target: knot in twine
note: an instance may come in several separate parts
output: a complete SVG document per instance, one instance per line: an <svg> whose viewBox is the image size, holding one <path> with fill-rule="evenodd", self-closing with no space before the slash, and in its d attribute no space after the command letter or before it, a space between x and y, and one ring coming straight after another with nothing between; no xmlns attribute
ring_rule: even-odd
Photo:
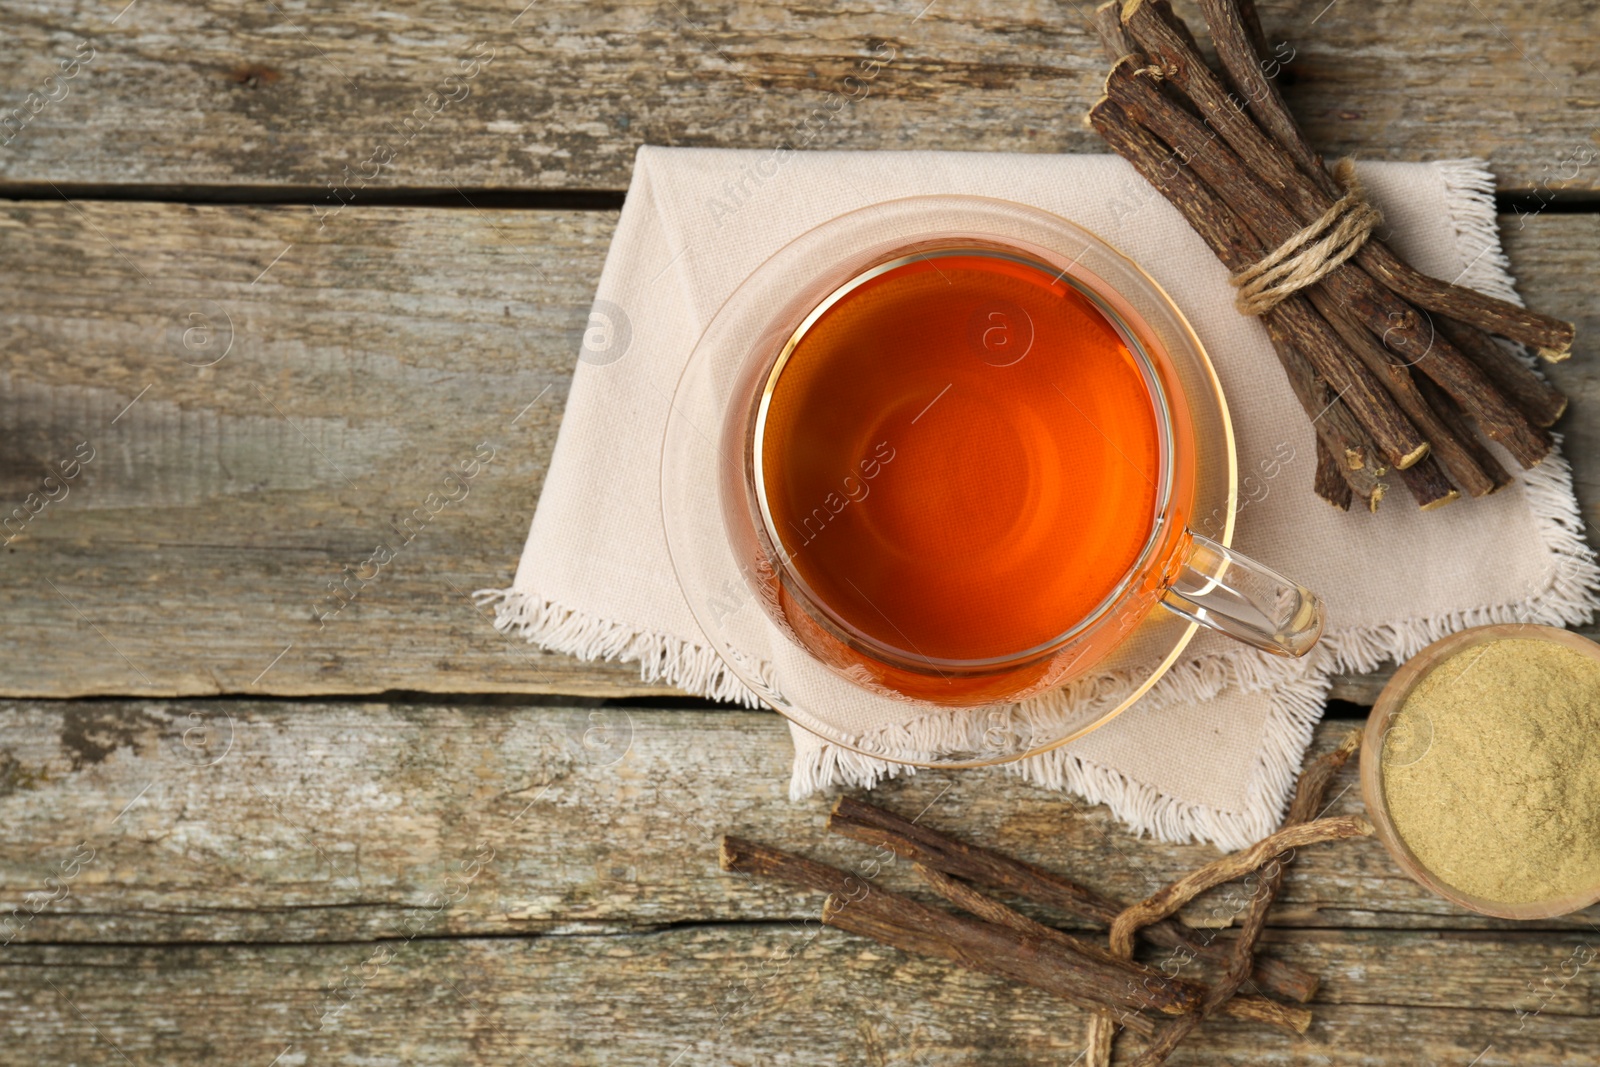
<svg viewBox="0 0 1600 1067"><path fill-rule="evenodd" d="M1307 225L1258 262L1232 276L1229 281L1237 288L1236 307L1243 315L1260 316L1294 293L1322 279L1357 253L1382 219L1382 214L1367 201L1351 160L1340 159L1331 172L1346 193L1315 221Z"/></svg>

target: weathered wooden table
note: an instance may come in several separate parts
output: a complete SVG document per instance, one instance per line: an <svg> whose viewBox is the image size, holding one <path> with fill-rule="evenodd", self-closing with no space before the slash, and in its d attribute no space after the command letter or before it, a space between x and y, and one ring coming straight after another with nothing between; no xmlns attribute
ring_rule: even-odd
<svg viewBox="0 0 1600 1067"><path fill-rule="evenodd" d="M821 834L823 804L786 801L788 738L776 715L705 706L639 682L635 671L538 653L497 633L469 593L508 582L548 462L586 312L639 143L767 147L806 134L813 148L1100 151L1080 119L1104 71L1084 5L872 0L838 9L756 3L311 4L290 0L248 5L0 0L0 338L0 511L10 514L84 444L93 456L46 506L7 526L0 581L0 1014L0 1063L1067 1064L1081 1049L1086 1017L1052 998L805 925L818 900L718 873L714 835L728 829L849 862L860 850ZM1528 300L1580 325L1577 355L1551 373L1574 401L1562 425L1587 515L1600 506L1600 298L1600 18L1592 3L1423 0L1386 4L1267 2L1268 35L1292 43L1289 98L1317 144L1368 158L1488 157L1501 183L1503 237ZM1312 1031L1299 1041L1226 1021L1208 1025L1174 1062L1500 1065L1600 1063L1600 913L1520 926L1458 912L1405 880L1374 842L1303 856L1271 921L1270 949L1325 976ZM880 790L889 803L1132 899L1215 853L1132 840L1107 815L994 773L927 773ZM316 622L324 597L484 442L495 457L465 498L448 505L334 618ZM896 55L862 100L807 123L844 76L887 41ZM1356 718L1379 680L1345 678L1334 714ZM1329 721L1316 735L1323 749L1353 723Z"/></svg>

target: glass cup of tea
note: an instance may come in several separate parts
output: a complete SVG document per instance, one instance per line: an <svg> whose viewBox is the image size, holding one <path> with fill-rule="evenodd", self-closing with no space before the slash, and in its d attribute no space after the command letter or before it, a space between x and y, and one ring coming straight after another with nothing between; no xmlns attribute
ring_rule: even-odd
<svg viewBox="0 0 1600 1067"><path fill-rule="evenodd" d="M714 467L722 540L746 590L783 636L847 681L875 695L936 708L978 708L1026 700L1098 671L1135 669L1125 693L1087 728L1106 722L1154 684L1201 625L1281 656L1302 656L1321 637L1323 606L1311 591L1230 549L1237 473L1226 404L1205 351L1168 297L1132 262L1080 227L1039 209L987 198L950 196L895 200L837 218L796 240L753 274L708 327L679 387L663 459L663 501L675 568L697 618L742 679L771 681L718 640L716 613L691 591L712 566L686 539L683 463ZM827 722L778 693L767 701L826 738L857 748L855 723ZM1030 737L1009 759L1064 742L1063 737Z"/></svg>

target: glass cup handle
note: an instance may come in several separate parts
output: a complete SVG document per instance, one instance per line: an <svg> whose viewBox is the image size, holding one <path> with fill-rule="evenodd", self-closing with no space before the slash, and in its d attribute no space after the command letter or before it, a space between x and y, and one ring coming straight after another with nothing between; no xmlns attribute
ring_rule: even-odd
<svg viewBox="0 0 1600 1067"><path fill-rule="evenodd" d="M1190 531L1189 555L1163 595L1162 605L1176 614L1261 649L1281 656L1300 657L1310 650L1320 638L1324 625L1324 609L1321 600L1307 588L1215 541Z"/></svg>

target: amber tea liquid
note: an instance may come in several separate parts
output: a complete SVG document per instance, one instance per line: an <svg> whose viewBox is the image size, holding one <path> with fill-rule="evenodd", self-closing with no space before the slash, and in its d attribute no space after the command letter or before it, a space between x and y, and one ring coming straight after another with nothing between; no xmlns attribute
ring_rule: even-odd
<svg viewBox="0 0 1600 1067"><path fill-rule="evenodd" d="M973 249L942 252L894 265L847 291L813 321L774 371L757 425L757 457L765 524L814 600L825 606L834 624L915 659L967 663L1008 658L1050 644L1096 610L1125 578L1151 539L1162 486L1163 418L1150 370L1092 301L1053 270L1008 254Z"/></svg>

